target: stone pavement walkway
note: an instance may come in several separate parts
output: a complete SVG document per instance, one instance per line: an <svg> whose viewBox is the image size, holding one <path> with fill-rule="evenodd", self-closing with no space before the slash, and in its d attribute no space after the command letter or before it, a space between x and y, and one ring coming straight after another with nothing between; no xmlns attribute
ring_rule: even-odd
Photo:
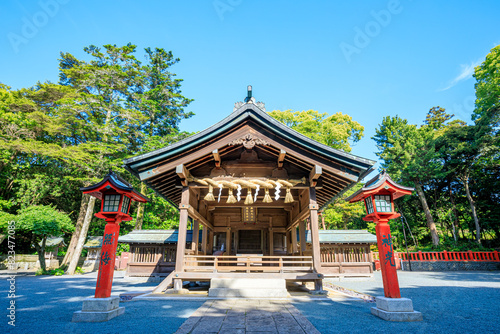
<svg viewBox="0 0 500 334"><path fill-rule="evenodd" d="M177 331L176 334L201 333L205 334L212 333L228 334L253 333L284 333L288 334L303 333L320 333L293 305L286 301L274 300L233 299L229 300L215 300L207 301L186 320Z"/></svg>

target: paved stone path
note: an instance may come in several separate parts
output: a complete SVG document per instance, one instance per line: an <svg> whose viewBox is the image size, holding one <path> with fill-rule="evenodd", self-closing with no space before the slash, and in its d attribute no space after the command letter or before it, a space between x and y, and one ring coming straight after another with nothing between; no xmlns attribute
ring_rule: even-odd
<svg viewBox="0 0 500 334"><path fill-rule="evenodd" d="M285 301L267 300L240 300L234 299L232 300L223 300L207 301L186 320L177 331L176 334L218 333L222 334L259 333L277 333L281 334L312 333L320 333L293 305Z"/></svg>

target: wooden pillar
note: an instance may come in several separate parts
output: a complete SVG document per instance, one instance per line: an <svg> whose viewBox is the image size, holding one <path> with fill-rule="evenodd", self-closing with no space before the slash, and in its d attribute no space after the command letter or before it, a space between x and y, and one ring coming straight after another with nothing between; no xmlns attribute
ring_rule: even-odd
<svg viewBox="0 0 500 334"><path fill-rule="evenodd" d="M296 227L293 227L291 230L291 238L292 250L292 254L296 254L298 252L297 245L297 231Z"/></svg>
<svg viewBox="0 0 500 334"><path fill-rule="evenodd" d="M286 238L286 251L287 255L292 253L292 248L291 243L292 245L291 238L291 231L287 231L285 234Z"/></svg>
<svg viewBox="0 0 500 334"><path fill-rule="evenodd" d="M321 270L320 247L319 236L318 205L316 199L316 195L315 188L310 187L309 190L309 203L310 215L311 237L312 248L313 260L313 266L316 272L320 272Z"/></svg>
<svg viewBox="0 0 500 334"><path fill-rule="evenodd" d="M266 250L264 239L265 241L265 230L261 230L261 246L262 254L265 255L265 248Z"/></svg>
<svg viewBox="0 0 500 334"><path fill-rule="evenodd" d="M192 239L191 248L194 252L195 255L198 255L198 251L199 247L198 248L199 238L199 223L196 219L194 222L193 220L193 232Z"/></svg>
<svg viewBox="0 0 500 334"><path fill-rule="evenodd" d="M208 232L207 234L208 228L205 226L203 226L202 235L202 249L203 255L207 255L207 244Z"/></svg>
<svg viewBox="0 0 500 334"><path fill-rule="evenodd" d="M234 233L234 241L233 241L235 245L234 250L235 250L235 254L234 255L238 254L239 235L238 230L235 230Z"/></svg>
<svg viewBox="0 0 500 334"><path fill-rule="evenodd" d="M213 252L214 233L213 231L208 231L208 241L207 250L208 254L212 254Z"/></svg>
<svg viewBox="0 0 500 334"><path fill-rule="evenodd" d="M306 236L305 223L306 222L302 221L300 222L299 223L299 232L300 250L300 254L303 255L303 254L306 250Z"/></svg>
<svg viewBox="0 0 500 334"><path fill-rule="evenodd" d="M272 223L272 217L270 217L269 220L269 255L272 256L274 255L274 239Z"/></svg>
<svg viewBox="0 0 500 334"><path fill-rule="evenodd" d="M176 257L175 272L182 272L184 269L184 263L186 243L187 225L188 219L189 197L189 187L183 187L182 192L181 202L179 206L180 212L180 216L177 247ZM174 289L179 290L182 288L182 280L178 279L174 279Z"/></svg>
<svg viewBox="0 0 500 334"><path fill-rule="evenodd" d="M226 255L231 255L231 227L227 227L226 234L226 246L225 244L226 252L227 252Z"/></svg>

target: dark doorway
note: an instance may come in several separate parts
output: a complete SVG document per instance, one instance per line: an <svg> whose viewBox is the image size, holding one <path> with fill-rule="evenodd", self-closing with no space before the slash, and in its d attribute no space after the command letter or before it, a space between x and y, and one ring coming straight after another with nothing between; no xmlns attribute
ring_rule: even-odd
<svg viewBox="0 0 500 334"><path fill-rule="evenodd" d="M238 241L238 254L262 254L262 245L261 230L239 230Z"/></svg>

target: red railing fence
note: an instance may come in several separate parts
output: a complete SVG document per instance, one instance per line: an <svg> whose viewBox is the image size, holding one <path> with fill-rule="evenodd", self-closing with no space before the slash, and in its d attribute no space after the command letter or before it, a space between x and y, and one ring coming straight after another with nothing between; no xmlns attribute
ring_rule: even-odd
<svg viewBox="0 0 500 334"><path fill-rule="evenodd" d="M500 262L500 255L498 251L480 251L476 252L472 251L453 251L431 252L425 252L420 251L416 252L412 252L408 253L404 252L395 252L395 257L400 259L407 262L409 258L410 261L472 261L495 262ZM373 252L373 259L378 261L378 252Z"/></svg>

